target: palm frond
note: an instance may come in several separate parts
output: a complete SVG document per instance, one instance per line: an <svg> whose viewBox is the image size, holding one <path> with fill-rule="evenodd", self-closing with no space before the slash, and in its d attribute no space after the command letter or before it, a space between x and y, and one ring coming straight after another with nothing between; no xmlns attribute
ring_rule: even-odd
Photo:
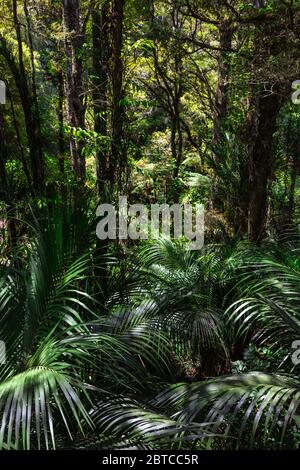
<svg viewBox="0 0 300 470"><path fill-rule="evenodd" d="M259 428L264 431L264 440L268 440L277 427L280 431L282 445L288 429L294 424L293 418L299 413L300 395L300 385L298 380L288 376L270 375L257 372L247 374L225 377L211 380L204 383L186 384L179 384L172 386L153 401L153 405L165 410L165 412L173 410L172 418L187 423L206 420L211 423L210 432L222 431L224 436L237 439L238 447L246 434L250 439L250 448L253 444Z"/></svg>

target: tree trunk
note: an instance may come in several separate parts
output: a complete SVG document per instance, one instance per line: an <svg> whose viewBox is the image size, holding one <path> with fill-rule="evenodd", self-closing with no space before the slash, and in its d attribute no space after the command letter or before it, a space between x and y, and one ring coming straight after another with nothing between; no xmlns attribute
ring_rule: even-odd
<svg viewBox="0 0 300 470"><path fill-rule="evenodd" d="M44 185L44 172L41 145L41 137L40 137L38 117L35 113L35 103L34 96L31 92L28 85L26 72L23 60L23 47L21 33L21 29L18 16L17 7L17 1L13 0L13 10L14 24L17 37L18 47L19 68L20 80L21 81L19 89L25 117L25 122L29 143L31 157L33 177L34 184L38 192L41 192Z"/></svg>
<svg viewBox="0 0 300 470"><path fill-rule="evenodd" d="M83 67L81 55L81 51L84 41L84 36L81 31L80 16L80 0L63 0L63 20L65 36L66 70L66 92L67 108L68 124L73 129L85 129L85 118L83 78ZM83 153L84 143L70 135L70 148L73 171L76 180L82 182L85 180L86 170L85 158Z"/></svg>
<svg viewBox="0 0 300 470"><path fill-rule="evenodd" d="M110 30L109 26L110 20L110 2L106 0L101 7L101 11L94 9L92 13L93 52L93 96L94 118L94 129L102 139L97 150L96 159L97 181L97 191L99 197L103 196L107 180L108 164L108 156L107 135L108 137L107 120L108 107L107 102L108 98L109 76L110 42L109 34Z"/></svg>
<svg viewBox="0 0 300 470"><path fill-rule="evenodd" d="M1 181L0 196L4 202L6 207L7 221L7 227L9 247L12 249L16 246L17 240L17 236L16 225L14 215L14 206L12 196L12 192L10 188L6 171L5 162L6 161L5 154L5 135L4 131L5 127L4 122L4 118L0 107L0 183Z"/></svg>
<svg viewBox="0 0 300 470"><path fill-rule="evenodd" d="M221 146L224 139L224 125L228 114L229 96L229 85L230 65L228 59L228 53L232 47L233 30L230 24L225 20L219 27L219 46L221 50L218 61L218 80L215 105L214 122L214 129L213 140L214 152L218 154L220 145Z"/></svg>
<svg viewBox="0 0 300 470"><path fill-rule="evenodd" d="M96 160L97 184L97 191L99 199L104 200L105 196L105 189L108 182L108 174L109 164L108 160L109 154L109 147L107 142L108 132L108 127L107 123L108 115L109 66L110 54L110 0L105 0L101 7L100 11L95 9L92 12L93 57L93 97L94 119L94 130L102 139L97 149ZM96 259L95 268L95 278L99 283L101 287L97 300L104 305L107 299L108 285L108 267L107 263L100 263L100 269ZM108 240L99 240L97 237L96 246L96 258L106 257L108 248Z"/></svg>
<svg viewBox="0 0 300 470"><path fill-rule="evenodd" d="M116 180L116 174L118 170L120 180L122 172L126 170L127 165L123 142L124 122L125 113L123 100L124 96L123 83L123 62L122 58L123 38L123 25L125 0L113 0L112 5L112 24L112 70L111 72L113 100L112 105L112 135L111 156L109 164L109 179L112 186Z"/></svg>
<svg viewBox="0 0 300 470"><path fill-rule="evenodd" d="M32 33L32 27L30 14L28 8L27 0L24 0L23 3L24 7L24 11L26 19L28 40L30 51L30 57L32 73L32 97L34 105L34 111L38 127L39 137L41 134L41 124L39 107L37 91L36 78L35 60L34 55L34 47Z"/></svg>
<svg viewBox="0 0 300 470"><path fill-rule="evenodd" d="M63 73L61 70L58 74L58 95L57 112L59 127L58 143L59 151L59 165L60 171L63 176L64 173L64 168L65 164L64 159L65 146L64 129L64 87Z"/></svg>
<svg viewBox="0 0 300 470"><path fill-rule="evenodd" d="M295 212L295 193L299 168L298 167L298 156L294 156L292 164L291 173L291 181L289 190L289 194L288 211L289 223L292 223L294 218Z"/></svg>
<svg viewBox="0 0 300 470"><path fill-rule="evenodd" d="M8 84L6 84L7 97L10 103L11 108L12 120L16 137L17 145L19 150L20 158L26 178L28 184L29 192L34 199L35 193L33 182L27 162L25 152L23 147L18 122L13 99Z"/></svg>
<svg viewBox="0 0 300 470"><path fill-rule="evenodd" d="M216 173L214 177L211 192L211 208L222 211L224 210L224 201L220 199L218 187L219 186L218 167L218 162L222 157L222 153L224 150L224 146L226 127L226 119L228 115L229 99L229 87L230 65L228 59L228 53L231 49L232 45L233 31L231 24L226 20L219 25L219 46L221 50L218 59L218 80L216 93L216 97L214 105L214 114L213 137L212 144L214 165Z"/></svg>
<svg viewBox="0 0 300 470"><path fill-rule="evenodd" d="M180 168L183 158L183 135L181 121L182 104L181 102L183 94L183 71L182 54L180 48L176 44L175 59L175 87L173 104L174 108L175 134L177 134L176 151L176 165L174 175L175 179L178 177ZM178 31L180 28L180 24L178 16L178 9L176 9L175 21L174 22L174 26Z"/></svg>
<svg viewBox="0 0 300 470"><path fill-rule="evenodd" d="M276 123L279 111L283 100L279 94L270 94L266 95L266 92L260 92L257 104L257 116L258 122L256 136L251 136L253 145L249 154L249 187L250 189L248 211L248 236L251 241L259 244L265 236L266 228L268 188L269 179L271 174L273 136L276 129Z"/></svg>
<svg viewBox="0 0 300 470"><path fill-rule="evenodd" d="M0 52L5 59L10 69L17 87L20 97L25 120L26 133L27 133L32 172L32 178L35 189L38 193L42 193L44 186L44 169L38 120L35 114L35 108L33 96L29 87L23 60L23 49L20 24L19 22L17 10L17 1L13 0L13 12L14 24L17 37L19 64L15 61L14 57L10 51L6 41L3 36L0 36Z"/></svg>

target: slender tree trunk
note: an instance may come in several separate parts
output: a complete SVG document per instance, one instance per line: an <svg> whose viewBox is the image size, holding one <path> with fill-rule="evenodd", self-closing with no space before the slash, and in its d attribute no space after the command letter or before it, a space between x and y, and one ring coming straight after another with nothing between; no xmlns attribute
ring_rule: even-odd
<svg viewBox="0 0 300 470"><path fill-rule="evenodd" d="M123 82L123 62L122 58L123 38L123 30L124 12L125 0L112 0L112 7L111 23L112 31L112 68L111 72L113 101L112 104L112 137L111 156L109 166L109 179L112 186L116 180L116 174L118 170L120 180L122 172L126 170L127 165L123 142L124 124L125 113L124 110L124 104L122 101L124 97Z"/></svg>
<svg viewBox="0 0 300 470"><path fill-rule="evenodd" d="M177 49L175 53L175 82L174 105L174 112L175 130L176 128L175 134L177 134L176 151L176 165L174 175L175 179L178 177L180 168L183 158L183 135L181 121L182 104L181 101L183 94L183 67L181 51ZM179 27L179 22L178 17L175 23L177 30Z"/></svg>
<svg viewBox="0 0 300 470"><path fill-rule="evenodd" d="M215 105L214 122L214 129L213 142L214 150L218 155L219 148L224 139L224 128L226 119L228 115L229 97L229 87L230 65L228 59L228 51L230 51L232 47L233 30L231 25L225 20L219 27L219 35L220 39L219 45L221 50L219 55L218 64L218 80Z"/></svg>
<svg viewBox="0 0 300 470"><path fill-rule="evenodd" d="M109 65L110 55L110 0L105 0L101 7L92 11L93 58L93 97L94 119L94 130L102 139L97 150L96 158L97 188L98 197L103 201L105 197L105 191L108 180L108 168L109 148L107 139L108 137L108 126L107 122L108 116ZM108 266L106 263L98 263L96 259L95 268L95 278L100 283L100 287L98 299L101 304L105 304L107 298L108 286ZM97 240L96 258L105 256L108 249L108 241ZM101 264L101 269L97 265Z"/></svg>
<svg viewBox="0 0 300 470"><path fill-rule="evenodd" d="M172 159L177 163L177 147L176 142L177 128L177 124L175 115L172 109L171 116L171 147ZM178 177L177 166L176 164L176 166L174 171L174 175L176 178L176 172Z"/></svg>
<svg viewBox="0 0 300 470"><path fill-rule="evenodd" d="M69 126L74 129L85 129L84 89L83 86L83 66L81 54L84 41L84 36L81 31L80 12L80 0L62 0L63 10L63 20L65 36L65 49L67 66L66 67L66 94L68 122ZM73 172L76 179L81 182L85 180L86 172L86 165L83 151L84 143L70 135L70 150L72 161Z"/></svg>
<svg viewBox="0 0 300 470"><path fill-rule="evenodd" d="M290 224L291 223L293 222L295 210L295 193L296 187L299 168L298 165L298 156L294 156L291 171L291 181L289 191L288 213L288 215Z"/></svg>
<svg viewBox="0 0 300 470"><path fill-rule="evenodd" d="M17 64L12 54L11 53L5 40L1 35L0 40L0 51L5 59L11 71L18 89L24 114L26 131L28 139L30 157L31 161L33 183L37 192L42 193L44 186L44 170L40 136L39 129L39 125L34 110L35 108L32 93L29 87L26 74L23 58L23 48L20 23L19 23L16 0L13 0L13 12L14 24L17 37L19 63Z"/></svg>
<svg viewBox="0 0 300 470"><path fill-rule="evenodd" d="M261 92L258 97L257 111L258 123L256 135L250 137L254 143L249 154L249 186L250 190L248 208L248 235L250 240L255 243L260 243L266 234L266 227L268 200L268 185L271 172L273 138L276 128L276 123L279 111L283 100L279 94L268 94Z"/></svg>
<svg viewBox="0 0 300 470"><path fill-rule="evenodd" d="M64 157L65 148L64 127L64 84L63 73L61 70L58 74L58 95L57 112L59 127L58 143L59 151L59 165L60 171L63 176L64 173L64 168L65 164Z"/></svg>
<svg viewBox="0 0 300 470"><path fill-rule="evenodd" d="M176 164L174 172L174 177L177 178L179 174L180 168L183 158L183 136L180 118L180 111L178 110L177 109L174 121L174 131L172 131L172 141L175 141L172 145L173 151L173 158L175 157Z"/></svg>
<svg viewBox="0 0 300 470"><path fill-rule="evenodd" d="M220 201L218 186L219 184L217 171L219 158L222 158L222 152L224 149L224 144L226 128L226 120L228 115L229 99L229 87L230 65L228 59L228 53L232 47L233 30L231 25L228 21L224 21L219 26L219 46L221 50L219 55L218 64L218 80L216 94L214 114L213 141L212 140L213 150L213 155L216 174L213 181L211 193L211 207L217 210L223 211L225 201Z"/></svg>
<svg viewBox="0 0 300 470"><path fill-rule="evenodd" d="M107 143L108 131L107 121L108 107L109 67L110 51L110 2L106 0L101 7L101 11L94 9L92 13L93 53L93 96L94 118L94 131L101 136L102 140L97 150L96 159L97 181L97 191L99 197L103 196L108 175L108 147Z"/></svg>
<svg viewBox="0 0 300 470"><path fill-rule="evenodd" d="M16 225L14 217L14 207L11 188L10 187L7 175L5 164L6 159L5 156L5 132L4 117L0 106L0 184L1 182L0 194L1 198L4 202L6 207L7 221L8 242L11 249L15 248L17 241L17 234Z"/></svg>
<svg viewBox="0 0 300 470"><path fill-rule="evenodd" d="M34 106L34 111L36 119L38 126L39 135L41 134L40 129L41 131L40 120L40 114L38 100L36 80L36 72L34 54L34 47L32 33L32 27L30 13L28 7L27 0L24 0L23 3L27 26L27 32L30 51L30 58L32 73L32 95Z"/></svg>
<svg viewBox="0 0 300 470"><path fill-rule="evenodd" d="M179 174L180 168L183 158L183 135L180 116L181 110L180 112L181 105L179 96L176 96L174 105L175 107L175 111L172 115L171 132L171 138L172 158L175 160L174 178L177 178Z"/></svg>
<svg viewBox="0 0 300 470"><path fill-rule="evenodd" d="M170 95L169 101L172 105L171 113L172 127L172 138L173 142L172 146L173 150L172 153L175 161L174 178L178 177L180 168L183 158L183 134L181 117L182 111L183 81L183 67L182 46L180 42L176 39L173 44L172 51L174 55L174 79L172 80L173 90ZM172 10L172 25L176 35L180 36L183 25L183 20L178 2L174 2ZM168 90L172 91L172 87Z"/></svg>
<svg viewBox="0 0 300 470"><path fill-rule="evenodd" d="M34 199L35 195L35 191L29 168L27 163L26 158L25 152L22 144L21 137L19 129L19 126L15 109L13 98L12 98L9 86L6 84L7 95L10 103L11 108L12 120L16 137L18 148L19 148L20 158L26 178L28 184L29 192Z"/></svg>

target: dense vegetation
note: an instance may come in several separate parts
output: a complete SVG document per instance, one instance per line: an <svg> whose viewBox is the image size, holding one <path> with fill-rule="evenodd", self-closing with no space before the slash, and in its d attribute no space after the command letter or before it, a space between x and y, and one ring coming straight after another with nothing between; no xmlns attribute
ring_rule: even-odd
<svg viewBox="0 0 300 470"><path fill-rule="evenodd" d="M294 449L300 446L300 217L300 112L299 103L300 0L3 0L0 6L0 80L6 84L6 104L0 104L0 342L6 349L6 359L0 367L0 449L115 449ZM193 252L185 239L100 241L96 236L98 203L116 203L120 195L126 195L130 204L177 203L204 204L206 212L205 248Z"/></svg>

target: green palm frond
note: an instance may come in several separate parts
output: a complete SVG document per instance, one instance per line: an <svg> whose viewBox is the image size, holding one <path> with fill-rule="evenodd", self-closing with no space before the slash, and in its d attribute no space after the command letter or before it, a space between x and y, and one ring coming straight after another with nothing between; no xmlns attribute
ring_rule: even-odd
<svg viewBox="0 0 300 470"><path fill-rule="evenodd" d="M226 313L229 323L234 326L237 337L242 336L247 333L254 334L256 339L277 348L290 348L293 340L299 338L300 330L300 271L298 265L298 256L277 247L272 246L269 254L255 250L237 254L241 261L238 273L238 279L237 290L239 299L230 306Z"/></svg>
<svg viewBox="0 0 300 470"><path fill-rule="evenodd" d="M142 253L141 257L143 261L148 281L148 291L155 304L161 306L157 313L159 325L171 338L176 350L179 354L191 353L194 358L201 358L208 363L208 355L212 356L210 362L218 361L222 364L221 369L228 360L228 353L223 334L223 323L220 309L211 307L212 288L213 282L200 255L190 251L185 245L166 239L161 239L155 244L145 249Z"/></svg>
<svg viewBox="0 0 300 470"><path fill-rule="evenodd" d="M299 381L291 377L276 375L270 375L257 372L253 372L248 374L225 377L211 380L204 383L186 384L179 384L172 386L153 401L153 405L172 413L171 417L185 423L206 421L211 423L210 432L222 431L223 436L236 439L238 447L245 435L250 439L249 448L254 445L256 436L259 429L263 432L265 441L271 436L273 431L280 429L282 445L288 429L294 425L294 419L299 412L300 398L300 386Z"/></svg>
<svg viewBox="0 0 300 470"><path fill-rule="evenodd" d="M180 445L184 445L184 442L196 442L208 437L207 427L207 423L192 423L187 426L183 423L171 418L148 407L129 399L119 398L112 399L106 398L106 400L98 403L92 414L97 430L104 436L109 434L110 444L110 448L121 448L128 447L128 442L132 443L136 446L147 446L151 449L159 448L164 449L176 448Z"/></svg>
<svg viewBox="0 0 300 470"><path fill-rule="evenodd" d="M16 448L43 447L55 447L55 430L54 421L58 418L67 433L72 434L71 424L82 430L82 420L91 426L91 421L85 409L84 400L89 402L82 374L90 360L89 352L96 340L88 334L88 329L83 324L82 316L93 316L91 308L92 299L81 287L81 283L85 280L90 263L89 244L78 228L74 228L74 217L65 209L65 220L60 212L56 209L35 226L36 237L32 246L32 253L26 272L15 272L1 281L0 300L0 336L6 345L6 363L0 369L0 410L1 416L0 447L11 446ZM87 226L83 226L83 232L87 232Z"/></svg>

